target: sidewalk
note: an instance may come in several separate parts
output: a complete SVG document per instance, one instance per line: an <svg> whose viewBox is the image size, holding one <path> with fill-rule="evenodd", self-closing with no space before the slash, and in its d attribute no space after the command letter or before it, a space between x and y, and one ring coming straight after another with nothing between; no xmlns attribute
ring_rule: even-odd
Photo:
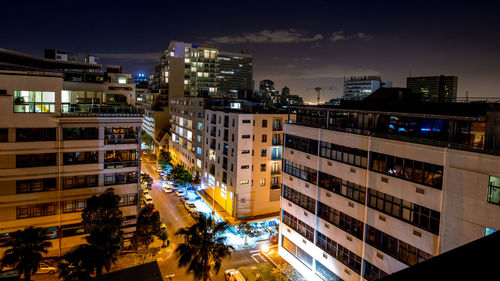
<svg viewBox="0 0 500 281"><path fill-rule="evenodd" d="M215 205L215 209L212 203L212 197L209 195L203 190L199 191L197 189L196 193L201 197L202 197L206 204L210 206L211 209L215 211L216 215L218 216L227 223L231 226L234 226L242 222L241 220L237 220L233 218L230 214L225 211L223 207L219 205L216 201L214 201Z"/></svg>
<svg viewBox="0 0 500 281"><path fill-rule="evenodd" d="M287 262L280 256L278 254L278 250L277 245L273 246L272 246L270 251L266 253L263 253L263 256L272 263L274 267L280 269L283 274L287 276L289 280L294 281L308 281L304 277Z"/></svg>
<svg viewBox="0 0 500 281"><path fill-rule="evenodd" d="M136 253L132 251L128 252L124 252L119 256L117 261L112 266L111 271L115 271L131 267L145 263L156 261L160 262L165 260L169 258L173 253L175 245L172 242L167 248L161 248L162 241L156 238L154 242L150 244L147 256L144 260L144 252Z"/></svg>

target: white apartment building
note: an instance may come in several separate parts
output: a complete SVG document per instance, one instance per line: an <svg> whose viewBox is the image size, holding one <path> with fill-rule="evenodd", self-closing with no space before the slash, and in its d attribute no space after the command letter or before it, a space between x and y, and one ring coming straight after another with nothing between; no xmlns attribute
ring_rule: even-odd
<svg viewBox="0 0 500 281"><path fill-rule="evenodd" d="M354 77L344 78L344 86L343 99L348 100L361 100L377 90L382 87L383 88L392 87L392 82L385 82L380 80L382 79L378 76L352 76Z"/></svg>
<svg viewBox="0 0 500 281"><path fill-rule="evenodd" d="M377 110L370 110L366 103L363 108L319 107L298 107L290 111L297 114L296 123L285 124L285 138L282 212L280 230L279 254L310 280L374 280L465 244L500 229L500 152L493 147L498 147L500 131L495 123L498 118L498 107L486 104L415 104L404 106L376 106Z"/></svg>
<svg viewBox="0 0 500 281"><path fill-rule="evenodd" d="M111 186L122 199L120 204L124 219L123 229L126 247L134 232L138 211L138 193L140 176L140 130L142 117L129 103L133 102L133 90L126 92L120 77L129 78L126 74L98 72L94 65L75 62L55 62L9 51L2 50L0 68L6 68L3 64L8 62L8 68L23 69L33 65L51 72L18 70L0 70L0 109L2 116L0 123L0 206L0 241L6 240L11 232L31 226L45 228L50 231L52 246L47 256L59 256L74 247L85 242L85 234L81 222L81 212L85 207L87 198L101 193Z"/></svg>
<svg viewBox="0 0 500 281"><path fill-rule="evenodd" d="M203 155L203 113L207 102L205 98L195 97L172 97L170 101L171 124L171 128L169 144L172 159L177 163L181 164L192 173L192 175L201 178Z"/></svg>
<svg viewBox="0 0 500 281"><path fill-rule="evenodd" d="M227 109L223 111L211 110L205 110L203 151L204 157L202 183L207 195L211 196L229 214L237 220L243 219L248 220L263 218L277 217L280 209L281 179L282 161L281 162L283 133L281 125L289 119L288 114L263 112L246 113L242 111Z"/></svg>

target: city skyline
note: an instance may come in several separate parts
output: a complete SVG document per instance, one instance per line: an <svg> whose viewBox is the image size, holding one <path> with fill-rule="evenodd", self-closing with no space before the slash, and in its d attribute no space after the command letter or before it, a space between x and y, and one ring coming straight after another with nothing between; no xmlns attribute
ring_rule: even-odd
<svg viewBox="0 0 500 281"><path fill-rule="evenodd" d="M187 7L176 3L145 3L125 2L120 6L104 3L91 15L86 8L70 4L48 6L36 3L24 7L22 20L18 17L19 3L4 3L6 15L2 20L3 48L40 56L45 48L54 48L76 53L89 53L99 56L104 64L122 63L127 73L152 73L154 64L159 62L161 52L168 48L168 42L172 39L214 45L225 51L248 50L254 57L254 76L255 84L264 79L275 80L277 90L285 86L291 87L291 93L303 96L305 101L315 101L315 93L304 88L319 86L336 86L339 90L326 92L321 101L342 96L343 76L360 75L380 75L384 80L392 81L394 87L405 87L407 76L458 75L458 97L464 97L467 90L470 97L494 97L500 84L496 78L500 73L494 62L500 60L498 32L500 25L495 14L499 3L431 2L408 3L386 2L382 5L317 2L307 4L291 3L285 6L278 3L261 3L243 4L239 9L229 4ZM202 15L192 7L203 7Z"/></svg>

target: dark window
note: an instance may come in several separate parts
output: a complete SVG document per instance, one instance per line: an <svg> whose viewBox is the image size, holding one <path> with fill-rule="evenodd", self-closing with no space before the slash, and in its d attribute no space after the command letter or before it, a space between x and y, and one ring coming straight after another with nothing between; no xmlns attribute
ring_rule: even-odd
<svg viewBox="0 0 500 281"><path fill-rule="evenodd" d="M364 260L364 272L363 276L366 280L371 281L373 281L384 277L387 276L387 273L386 273L372 264Z"/></svg>
<svg viewBox="0 0 500 281"><path fill-rule="evenodd" d="M16 181L16 193L29 193L34 192L49 191L53 191L57 190L57 183L56 178L47 178L45 179L20 180Z"/></svg>
<svg viewBox="0 0 500 281"><path fill-rule="evenodd" d="M267 149L262 149L261 152L261 157L266 157L267 153Z"/></svg>
<svg viewBox="0 0 500 281"><path fill-rule="evenodd" d="M63 189L83 188L88 187L94 187L98 186L98 175L83 175L79 176L71 176L65 177L62 179Z"/></svg>
<svg viewBox="0 0 500 281"><path fill-rule="evenodd" d="M371 170L421 184L440 189L442 188L443 172L443 166L432 164L393 156L374 152L371 152L371 163L370 168Z"/></svg>
<svg viewBox="0 0 500 281"><path fill-rule="evenodd" d="M284 168L284 172L292 175L301 179L309 182L315 184L317 183L317 172L316 170L303 165L292 162L288 160L285 160Z"/></svg>
<svg viewBox="0 0 500 281"><path fill-rule="evenodd" d="M360 221L341 212L321 202L318 202L318 216L348 233L358 238L358 239L362 239L363 235L363 228L364 224Z"/></svg>
<svg viewBox="0 0 500 281"><path fill-rule="evenodd" d="M16 142L22 142L43 141L55 141L56 139L56 128L16 128Z"/></svg>
<svg viewBox="0 0 500 281"><path fill-rule="evenodd" d="M305 264L309 266L312 266L313 258L299 247L294 244L294 243L284 236L282 234L282 247L294 256L299 260Z"/></svg>
<svg viewBox="0 0 500 281"><path fill-rule="evenodd" d="M261 164L260 170L261 172L265 172L266 170L266 164Z"/></svg>
<svg viewBox="0 0 500 281"><path fill-rule="evenodd" d="M98 128L63 128L63 139L66 140L97 140L98 138Z"/></svg>
<svg viewBox="0 0 500 281"><path fill-rule="evenodd" d="M287 134L285 134L285 146L289 148L290 148L315 155L319 154L318 153L318 141L316 140L305 138Z"/></svg>
<svg viewBox="0 0 500 281"><path fill-rule="evenodd" d="M305 238L312 242L314 242L314 228L313 228L295 217L289 213L283 210L283 223L291 228L300 234Z"/></svg>
<svg viewBox="0 0 500 281"><path fill-rule="evenodd" d="M315 214L316 208L316 200L285 185L283 187L283 198L284 198L291 201L300 206L306 210L314 214Z"/></svg>
<svg viewBox="0 0 500 281"><path fill-rule="evenodd" d="M263 134L262 137L262 142L267 142L267 134Z"/></svg>
<svg viewBox="0 0 500 281"><path fill-rule="evenodd" d="M98 163L98 152L96 151L88 151L84 152L67 152L63 153L63 164L66 165L79 164L83 164Z"/></svg>
<svg viewBox="0 0 500 281"><path fill-rule="evenodd" d="M342 279L327 268L317 260L316 261L316 273L322 280L329 281L343 281L343 279Z"/></svg>
<svg viewBox="0 0 500 281"><path fill-rule="evenodd" d="M316 245L323 250L342 263L354 271L359 274L361 269L361 257L352 252L323 234L317 231Z"/></svg>
<svg viewBox="0 0 500 281"><path fill-rule="evenodd" d="M56 164L56 153L49 153L47 154L30 154L16 155L16 168L34 167L49 166L55 166Z"/></svg>
<svg viewBox="0 0 500 281"><path fill-rule="evenodd" d="M333 192L345 197L363 204L365 203L366 187L359 185L325 173L319 171L319 186L325 189Z"/></svg>
<svg viewBox="0 0 500 281"><path fill-rule="evenodd" d="M377 249L410 266L414 265L432 257L433 256L409 244L383 232L371 226L366 225L367 229L366 234L366 242L370 245Z"/></svg>
<svg viewBox="0 0 500 281"><path fill-rule="evenodd" d="M326 142L320 142L321 149L320 152L321 157L323 157L340 162L363 168L367 168L368 155L367 151L362 150L334 144Z"/></svg>
<svg viewBox="0 0 500 281"><path fill-rule="evenodd" d="M242 120L242 123L250 123L250 120Z"/></svg>
<svg viewBox="0 0 500 281"><path fill-rule="evenodd" d="M0 142L8 142L8 129L6 128L0 128Z"/></svg>
<svg viewBox="0 0 500 281"><path fill-rule="evenodd" d="M242 135L242 139L249 139L250 137L250 135Z"/></svg>
<svg viewBox="0 0 500 281"><path fill-rule="evenodd" d="M262 128L267 128L267 120L262 120Z"/></svg>
<svg viewBox="0 0 500 281"><path fill-rule="evenodd" d="M414 225L421 228L438 235L439 234L440 212L432 210L387 194L377 191L373 189L369 189L368 205L372 208Z"/></svg>
<svg viewBox="0 0 500 281"><path fill-rule="evenodd" d="M20 206L17 206L16 211L16 215L17 219L46 216L52 215L56 215L57 213L57 202L52 202L50 203L36 204Z"/></svg>

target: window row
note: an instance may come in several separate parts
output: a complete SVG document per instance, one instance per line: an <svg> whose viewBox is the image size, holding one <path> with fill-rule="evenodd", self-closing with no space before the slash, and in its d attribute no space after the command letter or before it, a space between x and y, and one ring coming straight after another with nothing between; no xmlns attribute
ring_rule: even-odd
<svg viewBox="0 0 500 281"><path fill-rule="evenodd" d="M63 213L67 213L78 212L83 211L83 210L86 206L86 199L80 199L76 200L70 200L64 201L60 204L62 204Z"/></svg>
<svg viewBox="0 0 500 281"><path fill-rule="evenodd" d="M63 140L97 140L98 138L98 128L94 127L80 128L82 127L78 128L63 128Z"/></svg>
<svg viewBox="0 0 500 281"><path fill-rule="evenodd" d="M16 181L16 193L29 193L34 192L49 191L53 191L57 190L57 182L56 178L47 178L45 179L38 179L24 180L20 180Z"/></svg>
<svg viewBox="0 0 500 281"><path fill-rule="evenodd" d="M329 159L352 165L363 168L367 168L368 156L368 152L364 150L343 146L321 141L320 144L320 156Z"/></svg>
<svg viewBox="0 0 500 281"><path fill-rule="evenodd" d="M14 113L55 113L55 92L35 91L14 91Z"/></svg>
<svg viewBox="0 0 500 281"><path fill-rule="evenodd" d="M323 234L317 231L316 245L323 250L342 263L354 271L359 274L361 269L361 257L352 252Z"/></svg>
<svg viewBox="0 0 500 281"><path fill-rule="evenodd" d="M313 228L295 217L289 213L283 210L283 223L291 228L300 234L307 239L312 242L314 242L314 228Z"/></svg>
<svg viewBox="0 0 500 281"><path fill-rule="evenodd" d="M312 213L315 214L316 208L316 200L285 185L283 187L283 198L287 199L291 201Z"/></svg>
<svg viewBox="0 0 500 281"><path fill-rule="evenodd" d="M64 165L85 164L98 163L98 151L87 151L83 152L67 152L63 153L63 163Z"/></svg>
<svg viewBox="0 0 500 281"><path fill-rule="evenodd" d="M98 175L82 175L78 176L71 176L65 177L62 179L63 189L70 189L79 188L94 187L98 186Z"/></svg>
<svg viewBox="0 0 500 281"><path fill-rule="evenodd" d="M440 212L421 206L375 190L370 188L369 192L368 205L372 208L387 214L421 228L438 235L439 234Z"/></svg>
<svg viewBox="0 0 500 281"><path fill-rule="evenodd" d="M56 139L56 128L16 128L16 142L23 142L44 141L55 141Z"/></svg>
<svg viewBox="0 0 500 281"><path fill-rule="evenodd" d="M284 172L285 172L303 180L310 182L310 183L317 184L317 172L316 170L303 165L292 162L288 160L284 160Z"/></svg>
<svg viewBox="0 0 500 281"><path fill-rule="evenodd" d="M104 185L113 185L120 184L137 183L138 181L137 172L130 172L126 173L123 173L105 174L104 179Z"/></svg>
<svg viewBox="0 0 500 281"><path fill-rule="evenodd" d="M379 250L408 265L411 266L428 259L432 257L432 255L409 244L387 234L371 226L366 225L367 229L366 234L366 242L370 245Z"/></svg>
<svg viewBox="0 0 500 281"><path fill-rule="evenodd" d="M318 154L318 141L316 140L301 137L287 134L285 134L285 141L286 139L285 145L288 149L289 148L297 150L311 154L316 155Z"/></svg>
<svg viewBox="0 0 500 281"><path fill-rule="evenodd" d="M318 202L318 217L319 217L327 221L348 233L356 237L361 240L363 236L363 222L362 222L339 211L321 202Z"/></svg>
<svg viewBox="0 0 500 281"><path fill-rule="evenodd" d="M384 154L373 152L371 152L371 162L370 169L374 171L421 184L440 189L442 188L443 176L443 166L412 160Z"/></svg>
<svg viewBox="0 0 500 281"><path fill-rule="evenodd" d="M378 268L374 265L365 260L364 261L364 270L363 277L367 280L369 281L373 281L384 277L388 275L387 273Z"/></svg>
<svg viewBox="0 0 500 281"><path fill-rule="evenodd" d="M28 154L16 155L16 168L36 167L47 166L55 166L57 162L57 158L56 153L48 153L44 154Z"/></svg>
<svg viewBox="0 0 500 281"><path fill-rule="evenodd" d="M43 216L56 215L57 213L57 202L49 202L51 203L35 204L21 206L17 206L16 211L16 218L19 219L34 217L39 217Z"/></svg>
<svg viewBox="0 0 500 281"><path fill-rule="evenodd" d="M296 245L286 237L282 235L282 247L299 260L310 267L312 266L313 260L312 256L307 253L299 247Z"/></svg>
<svg viewBox="0 0 500 281"><path fill-rule="evenodd" d="M345 197L365 205L366 187L353 183L331 175L327 174L328 173L319 172L319 186L325 189Z"/></svg>
<svg viewBox="0 0 500 281"><path fill-rule="evenodd" d="M316 261L316 273L322 280L329 281L343 281L343 279L342 279L326 267L317 260Z"/></svg>
<svg viewBox="0 0 500 281"><path fill-rule="evenodd" d="M120 207L127 206L137 205L138 200L137 193L131 193L133 194L129 194L121 195L121 196L119 204Z"/></svg>

